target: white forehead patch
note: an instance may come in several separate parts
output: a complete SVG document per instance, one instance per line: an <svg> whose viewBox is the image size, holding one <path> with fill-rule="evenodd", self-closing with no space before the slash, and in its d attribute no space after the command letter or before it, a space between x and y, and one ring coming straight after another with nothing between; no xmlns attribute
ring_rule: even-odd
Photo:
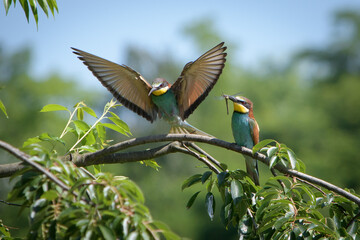
<svg viewBox="0 0 360 240"><path fill-rule="evenodd" d="M152 85L152 87L158 87L163 83L161 82L153 82Z"/></svg>
<svg viewBox="0 0 360 240"><path fill-rule="evenodd" d="M244 98L240 96L236 96L235 98L242 101L246 101L245 100Z"/></svg>

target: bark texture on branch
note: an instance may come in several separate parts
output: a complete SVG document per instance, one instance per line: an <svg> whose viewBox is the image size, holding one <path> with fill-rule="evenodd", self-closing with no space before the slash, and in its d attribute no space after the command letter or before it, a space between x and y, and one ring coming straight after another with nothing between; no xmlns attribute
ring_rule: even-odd
<svg viewBox="0 0 360 240"><path fill-rule="evenodd" d="M124 141L93 153L68 155L63 159L70 160L80 167L101 164L108 164L132 162L146 160L172 153L180 152L194 156L206 164L212 170L216 173L219 172L213 164L205 159L200 159L200 155L197 155L192 151L181 146L180 142L197 142L204 143L234 151L251 157L258 160L264 164L269 165L269 160L264 154L258 153L253 154L252 150L235 144L211 137L199 135L187 134L168 134L164 135L158 135L136 138ZM323 180L295 170L290 169L278 164L274 168L283 174L299 178L322 187L339 194L359 205L360 205L360 198L343 189ZM0 178L7 177L22 169L25 166L21 163L17 163L0 165ZM134 151L118 153L120 151L137 146L157 142L169 142L167 144L157 147L140 151ZM26 154L4 142L0 141L0 148L4 149L19 159L28 158Z"/></svg>

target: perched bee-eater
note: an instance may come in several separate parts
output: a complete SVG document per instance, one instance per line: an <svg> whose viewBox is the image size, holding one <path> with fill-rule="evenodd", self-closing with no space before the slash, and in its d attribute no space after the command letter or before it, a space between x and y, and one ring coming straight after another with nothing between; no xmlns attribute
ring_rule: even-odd
<svg viewBox="0 0 360 240"><path fill-rule="evenodd" d="M252 149L259 141L259 127L257 123L253 114L253 103L248 99L244 97L240 96L233 97L235 96L224 95L225 99L229 99L233 102L234 110L232 117L232 130L233 134L236 144ZM259 175L257 161L248 156L245 156L246 166L247 172L250 176L256 185L259 185Z"/></svg>
<svg viewBox="0 0 360 240"><path fill-rule="evenodd" d="M184 67L177 81L172 85L162 78L156 78L151 86L138 72L125 65L120 65L80 50L73 48L75 54L79 55L79 58L108 90L109 90L118 101L134 112L152 122L159 116L169 122L171 126L170 132L185 133L192 133L205 134L187 123L185 120L205 98L216 83L224 67L226 56L224 43L222 42L199 57L196 61L187 63Z"/></svg>

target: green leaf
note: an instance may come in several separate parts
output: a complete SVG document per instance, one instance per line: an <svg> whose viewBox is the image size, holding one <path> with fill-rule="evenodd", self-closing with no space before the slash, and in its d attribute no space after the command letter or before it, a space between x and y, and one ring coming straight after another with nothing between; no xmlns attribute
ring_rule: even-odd
<svg viewBox="0 0 360 240"><path fill-rule="evenodd" d="M294 188L299 189L300 189L305 193L306 193L311 200L315 205L316 202L315 195L313 191L308 186L304 184L299 183L295 185Z"/></svg>
<svg viewBox="0 0 360 240"><path fill-rule="evenodd" d="M39 139L39 136L31 138L30 138L25 141L23 145L23 147L25 147L32 144L37 143L42 141Z"/></svg>
<svg viewBox="0 0 360 240"><path fill-rule="evenodd" d="M227 172L222 172L217 175L218 182L218 186L220 187L225 183L226 179L229 175L229 173Z"/></svg>
<svg viewBox="0 0 360 240"><path fill-rule="evenodd" d="M266 139L264 140L263 140L256 144L252 149L253 153L257 152L264 147L272 142L276 142L275 140L271 139Z"/></svg>
<svg viewBox="0 0 360 240"><path fill-rule="evenodd" d="M357 232L359 227L358 221L353 221L349 227L347 229L348 234L354 239L358 239L355 237L357 236Z"/></svg>
<svg viewBox="0 0 360 240"><path fill-rule="evenodd" d="M243 196L243 188L240 182L239 181L234 179L234 180L231 181L231 183L230 187L232 199L235 200L235 199Z"/></svg>
<svg viewBox="0 0 360 240"><path fill-rule="evenodd" d="M57 104L49 104L45 106L41 109L40 113L41 112L45 112L56 111L68 111L69 113L69 110L65 107L61 105Z"/></svg>
<svg viewBox="0 0 360 240"><path fill-rule="evenodd" d="M49 9L51 10L53 17L54 15L54 11L55 9L58 13L58 9L57 5L56 0L47 0L47 5L48 3Z"/></svg>
<svg viewBox="0 0 360 240"><path fill-rule="evenodd" d="M26 16L28 23L29 21L29 8L27 0L19 0L22 7Z"/></svg>
<svg viewBox="0 0 360 240"><path fill-rule="evenodd" d="M326 218L327 225L331 230L336 231L336 227L337 228L333 219L328 217L329 218Z"/></svg>
<svg viewBox="0 0 360 240"><path fill-rule="evenodd" d="M80 135L81 133L85 133L90 128L87 124L86 122L79 120L73 120L73 124L74 123L77 134Z"/></svg>
<svg viewBox="0 0 360 240"><path fill-rule="evenodd" d="M156 228L163 230L170 230L169 226L163 222L154 220L152 223Z"/></svg>
<svg viewBox="0 0 360 240"><path fill-rule="evenodd" d="M200 174L196 174L192 176L188 178L188 179L183 182L182 187L181 189L184 190L184 189L189 187L201 181L202 175Z"/></svg>
<svg viewBox="0 0 360 240"><path fill-rule="evenodd" d="M93 109L90 108L86 106L82 107L83 110L90 115L96 118L97 118L97 116Z"/></svg>
<svg viewBox="0 0 360 240"><path fill-rule="evenodd" d="M278 149L278 147L270 147L267 151L267 155L268 157L272 157L273 155L277 153Z"/></svg>
<svg viewBox="0 0 360 240"><path fill-rule="evenodd" d="M1 100L0 101L0 108L3 112L5 114L6 118L9 118L7 113L6 110L5 106Z"/></svg>
<svg viewBox="0 0 360 240"><path fill-rule="evenodd" d="M227 164L223 163L220 163L220 167L224 170L222 171L226 171L228 168Z"/></svg>
<svg viewBox="0 0 360 240"><path fill-rule="evenodd" d="M84 112L81 106L80 108L78 108L76 113L77 115L77 119L79 120L83 120L84 114Z"/></svg>
<svg viewBox="0 0 360 240"><path fill-rule="evenodd" d="M48 18L48 6L46 2L46 0L37 0L40 6Z"/></svg>
<svg viewBox="0 0 360 240"><path fill-rule="evenodd" d="M210 192L208 192L205 198L205 203L207 211L208 214L211 220L213 220L214 216L215 208L215 202L214 195Z"/></svg>
<svg viewBox="0 0 360 240"><path fill-rule="evenodd" d="M201 181L203 185L209 178L212 174L212 172L210 171L206 171L202 176Z"/></svg>
<svg viewBox="0 0 360 240"><path fill-rule="evenodd" d="M38 17L37 4L36 0L28 0L30 4L31 9L35 20L36 24L38 24Z"/></svg>
<svg viewBox="0 0 360 240"><path fill-rule="evenodd" d="M96 125L97 135L98 137L101 141L103 144L106 140L106 132L105 128L102 124L98 124Z"/></svg>
<svg viewBox="0 0 360 240"><path fill-rule="evenodd" d="M42 133L39 137L40 140L45 141L53 141L58 142L64 145L65 145L65 142L61 139L58 137L51 136L47 133Z"/></svg>
<svg viewBox="0 0 360 240"><path fill-rule="evenodd" d="M115 232L114 234L113 230L108 227L104 225L99 225L100 230L102 234L103 239L109 240L113 240L116 239Z"/></svg>
<svg viewBox="0 0 360 240"><path fill-rule="evenodd" d="M144 160L139 163L144 164L146 164L144 165L152 168L156 170L157 171L159 171L159 167L160 169L161 167L156 161L152 159L153 160Z"/></svg>
<svg viewBox="0 0 360 240"><path fill-rule="evenodd" d="M99 165L93 165L93 167L95 175L99 174L100 172L101 174L101 166Z"/></svg>
<svg viewBox="0 0 360 240"><path fill-rule="evenodd" d="M199 191L197 192L191 196L191 197L187 203L186 208L189 209L190 209L196 199L198 195L201 191Z"/></svg>
<svg viewBox="0 0 360 240"><path fill-rule="evenodd" d="M213 188L215 184L215 180L213 179L212 179L207 183L206 188L206 189L208 192L212 191Z"/></svg>
<svg viewBox="0 0 360 240"><path fill-rule="evenodd" d="M9 237L9 238L3 238L6 239L13 239L11 238L10 238L10 232L8 228L3 225L1 219L0 222L0 237Z"/></svg>
<svg viewBox="0 0 360 240"><path fill-rule="evenodd" d="M295 169L297 161L296 157L293 151L289 149L287 151L289 158L292 170L293 169Z"/></svg>
<svg viewBox="0 0 360 240"><path fill-rule="evenodd" d="M86 145L79 147L79 149L89 152L95 152L99 150L99 149L92 146Z"/></svg>
<svg viewBox="0 0 360 240"><path fill-rule="evenodd" d="M12 2L11 0L4 0L4 4L6 12L6 16L7 14Z"/></svg>
<svg viewBox="0 0 360 240"><path fill-rule="evenodd" d="M125 130L124 131L131 134L130 129L127 124L123 121L115 114L111 112L109 113L114 117L110 117L107 119L109 119L115 124L121 128Z"/></svg>
<svg viewBox="0 0 360 240"><path fill-rule="evenodd" d="M103 124L103 126L118 132L124 135L128 136L127 132L122 128L114 124L110 123L101 123L102 126Z"/></svg>
<svg viewBox="0 0 360 240"><path fill-rule="evenodd" d="M275 155L271 157L269 163L269 168L271 168L276 165L278 159L279 158Z"/></svg>
<svg viewBox="0 0 360 240"><path fill-rule="evenodd" d="M50 190L45 192L41 195L41 198L46 199L49 201L51 201L57 198L58 198L58 193L54 190Z"/></svg>
<svg viewBox="0 0 360 240"><path fill-rule="evenodd" d="M282 229L280 228L284 227L284 224L289 221L289 217L283 216L279 218L275 221L275 222L273 227L278 230L278 229Z"/></svg>
<svg viewBox="0 0 360 240"><path fill-rule="evenodd" d="M85 144L90 146L96 143L96 141L93 130L89 132L85 138L86 142L87 143Z"/></svg>
<svg viewBox="0 0 360 240"><path fill-rule="evenodd" d="M165 239L177 240L181 240L182 238L179 237L179 236L172 232L168 230L166 230L161 233L164 235Z"/></svg>

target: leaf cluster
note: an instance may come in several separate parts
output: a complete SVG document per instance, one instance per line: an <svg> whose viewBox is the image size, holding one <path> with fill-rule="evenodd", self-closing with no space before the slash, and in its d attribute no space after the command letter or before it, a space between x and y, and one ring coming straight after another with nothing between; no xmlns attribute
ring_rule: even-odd
<svg viewBox="0 0 360 240"><path fill-rule="evenodd" d="M109 110L116 107L115 101L112 101L105 106L102 116L91 126L84 121L84 112L97 118L94 111L81 102L75 105L72 112L60 105L54 104L43 107L42 112L59 111L68 111L70 115L68 123L60 137L49 136L48 132L27 140L24 144L24 148L29 154L30 160L36 162L46 171L52 174L69 188L65 189L41 172L29 166L11 177L15 184L8 196L8 202L19 202L21 206L20 212L29 207L30 228L27 234L28 239L127 239L159 239L163 238L174 239L179 239L164 223L153 220L148 209L144 204L144 197L138 186L126 177L113 175L101 172L98 166L94 167L94 175L84 168L77 167L70 161L63 161L56 150L55 146L61 145L69 152L83 153L101 149L107 145L105 127L115 130L123 134L130 134L127 125ZM62 138L69 133L75 135L77 139L76 143L70 147ZM0 237L11 239L7 229L0 224ZM112 123L100 123L105 118L109 119ZM73 119L76 114L77 119Z"/></svg>
<svg viewBox="0 0 360 240"><path fill-rule="evenodd" d="M288 147L283 143L280 143L275 140L271 139L266 139L261 141L253 147L253 153L260 152L264 152L270 160L269 163L269 167L270 169L274 167L278 163L286 167L291 169L295 169L301 172L305 172L305 165L301 160L297 158L293 150ZM269 144L275 144L275 146L271 145Z"/></svg>
<svg viewBox="0 0 360 240"><path fill-rule="evenodd" d="M23 9L26 16L28 22L29 22L30 8L34 18L37 25L38 23L38 5L39 5L48 18L49 14L49 9L54 17L55 15L55 11L58 12L58 9L56 0L18 0ZM4 3L6 14L8 14L9 9L12 3L13 3L15 7L17 1L15 0L4 0Z"/></svg>
<svg viewBox="0 0 360 240"><path fill-rule="evenodd" d="M256 186L245 171L238 169L233 171L226 170L216 175L209 171L200 174L196 174L184 181L182 189L191 187L195 184L202 182L207 192L205 199L205 207L208 215L212 221L215 214L215 204L214 189L217 189L222 201L220 212L220 219L226 228L236 228L241 239L337 239L341 238L358 239L360 235L359 222L360 209L358 205L343 197L299 179L286 176L275 176L268 179L263 187ZM253 148L254 152L260 151L266 152L270 160L270 168L276 164L280 164L303 171L305 167L290 148L273 140L264 140ZM188 201L187 208L191 207L199 195L201 191L197 191ZM267 145L275 142L275 146ZM274 162L274 158L279 159Z"/></svg>
<svg viewBox="0 0 360 240"><path fill-rule="evenodd" d="M41 112L66 111L69 113L69 119L64 129L59 137L51 137L46 133L37 137L28 139L24 144L24 146L45 140L50 140L62 143L65 147L65 143L62 140L66 134L71 134L76 137L77 141L71 148L67 149L67 152L79 152L77 153L94 152L107 146L108 146L109 142L106 138L106 132L105 128L111 129L126 136L131 135L128 125L119 118L116 114L111 111L114 108L118 107L115 100L112 100L105 105L102 115L98 118L95 112L84 103L80 102L75 105L72 112L65 107L57 104L51 104L44 106L41 110ZM84 119L84 115L85 113L97 119L93 125L89 125ZM104 123L100 121L107 119L111 121L110 123Z"/></svg>

